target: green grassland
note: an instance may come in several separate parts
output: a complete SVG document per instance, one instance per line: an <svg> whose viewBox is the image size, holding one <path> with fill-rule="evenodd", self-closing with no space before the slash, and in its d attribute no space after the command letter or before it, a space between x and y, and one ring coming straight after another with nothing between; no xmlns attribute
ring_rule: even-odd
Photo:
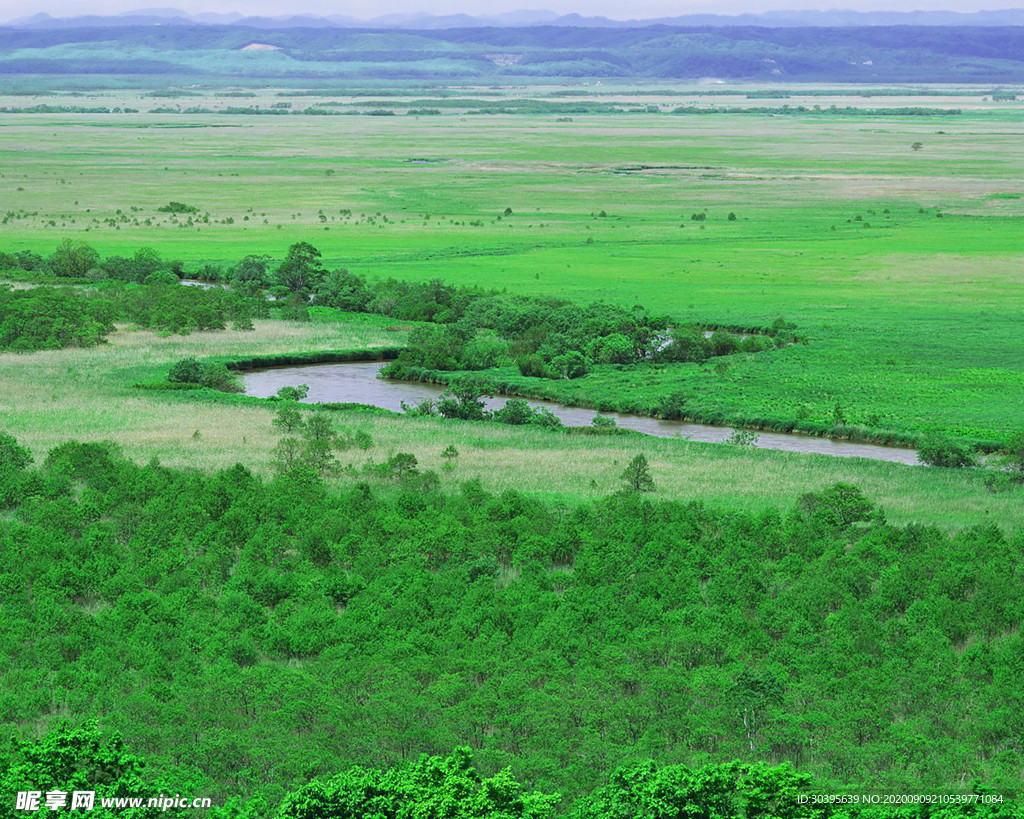
<svg viewBox="0 0 1024 819"><path fill-rule="evenodd" d="M340 430L370 433L374 443L370 449L339 452L340 463L353 465L359 474L339 481L366 480L364 468L401 452L414 453L422 469L439 470L444 488L453 490L466 480L479 479L489 492L513 489L566 504L605 496L623 487L620 475L626 463L639 451L650 460L658 498L701 500L723 507L754 512L794 503L804 494L837 482L854 483L884 508L891 522L937 525L949 530L993 522L1009 531L1024 523L1019 491L991 494L977 470L960 471L663 439L634 434L595 437L437 418L412 418L352 409L331 414ZM40 463L50 449L68 440L117 442L128 456L141 464L155 458L167 466L213 472L240 462L268 476L272 471L272 450L282 434L272 424L276 405L258 399L207 392L152 392L134 386L164 379L171 363L188 356L227 361L262 355L320 350L377 350L403 343L405 330L375 318L351 317L346 321L304 324L274 320L257 321L255 331L202 332L184 336L161 336L148 331L121 329L99 347L0 355L0 406L1 428L32 450ZM454 472L443 470L442 450L453 444L460 452Z"/></svg>
<svg viewBox="0 0 1024 819"><path fill-rule="evenodd" d="M682 389L706 416L770 426L800 420L829 423L838 405L848 424L915 435L934 429L996 444L1018 428L1024 403L1024 359L1020 354L1022 179L1021 116L1011 105L990 110L977 101L960 116L856 117L640 114L573 117L571 122L540 116L363 117L160 115L3 115L2 186L7 208L0 234L5 249L49 251L66 235L87 241L106 255L148 245L191 266L232 263L249 252L280 256L294 240L314 242L329 263L366 275L506 287L515 292L643 305L682 321L753 327L785 315L808 343L730 361L728 368L675 367L640 376L608 370L571 383L540 385L554 394L597 406L643 409ZM155 211L169 200L185 201L202 209L193 221Z"/></svg>

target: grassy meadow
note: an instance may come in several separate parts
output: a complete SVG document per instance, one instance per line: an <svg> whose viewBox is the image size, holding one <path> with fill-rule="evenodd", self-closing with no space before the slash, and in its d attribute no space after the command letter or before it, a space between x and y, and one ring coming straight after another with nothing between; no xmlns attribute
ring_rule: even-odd
<svg viewBox="0 0 1024 819"><path fill-rule="evenodd" d="M0 185L7 202L0 230L4 250L48 253L65 237L84 240L107 256L149 246L192 271L203 264L228 265L253 252L281 258L289 244L307 240L321 249L327 263L367 275L507 288L513 292L642 305L683 322L758 327L784 315L807 343L729 359L725 366L678 365L639 373L604 367L581 380L536 384L533 391L594 406L641 410L678 391L724 422L831 421L838 408L848 424L915 436L933 429L996 444L1022 426L1024 379L1021 333L1024 190L1021 110L960 90L939 103L956 103L962 114L937 116L773 116L764 114L478 115L446 107L443 116L291 116L150 114L145 107L168 102L129 91L47 97L48 104L141 106L139 114L1 114ZM133 374L182 357L394 345L396 334L373 322L333 327L262 322L255 333L230 332L171 338L122 331L104 348L1 357L4 427L40 453L65 438L117 438L133 456L206 469L242 461L266 468L274 438L266 408L130 390ZM743 506L784 501L835 479L859 483L897 518L954 526L985 521L1015 522L1019 515L1010 497L987 494L977 477L859 462L643 440L665 495L725 500ZM464 449L457 476L567 497L614 490L623 459L640 445L632 439L569 438L537 432L365 416L378 445L369 454L413 450L429 469L448 442ZM915 97L862 101L838 96L746 101L761 104L938 105ZM157 212L172 199L200 207L193 217ZM255 103L268 107L282 94L261 89ZM642 96L665 112L681 100ZM31 104L34 98L10 97L3 104Z"/></svg>
<svg viewBox="0 0 1024 819"><path fill-rule="evenodd" d="M795 323L808 343L731 362L725 369L677 368L636 385L616 374L598 375L555 391L584 391L594 405L652 407L663 396L683 389L706 413L733 420L830 422L838 406L847 424L914 435L933 430L997 444L1019 428L1024 396L1020 333L1024 148L1021 109L987 103L978 98L958 98L962 114L941 116L703 115L641 114L562 117L449 113L439 116L288 116L112 114L4 115L0 186L8 204L0 231L5 248L48 252L65 236L87 241L106 255L148 246L187 265L230 264L250 252L281 257L290 243L305 239L321 249L328 263L374 277L442 280L578 299L644 305L681 321L742 326L767 324L780 315ZM172 199L201 208L193 220L156 211ZM886 97L885 105L933 105L916 97ZM96 100L81 96L45 98L85 106ZM823 100L748 100L775 105ZM139 105L168 101L114 98Z"/></svg>

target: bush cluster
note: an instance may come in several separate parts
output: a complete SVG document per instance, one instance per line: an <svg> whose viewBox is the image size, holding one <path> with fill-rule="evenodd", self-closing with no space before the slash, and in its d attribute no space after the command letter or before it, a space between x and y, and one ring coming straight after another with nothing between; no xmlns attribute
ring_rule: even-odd
<svg viewBox="0 0 1024 819"><path fill-rule="evenodd" d="M193 356L176 362L170 369L166 380L171 383L196 384L223 392L242 392L243 388L240 377L222 364L198 362Z"/></svg>

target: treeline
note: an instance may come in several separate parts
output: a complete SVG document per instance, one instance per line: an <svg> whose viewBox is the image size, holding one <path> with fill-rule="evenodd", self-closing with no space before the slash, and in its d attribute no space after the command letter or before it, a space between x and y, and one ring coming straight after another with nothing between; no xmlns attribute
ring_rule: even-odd
<svg viewBox="0 0 1024 819"><path fill-rule="evenodd" d="M269 316L269 306L262 292L179 286L182 262L165 260L152 248L141 248L129 257L114 255L101 259L99 252L86 243L66 239L47 257L30 251L0 252L0 270L20 271L33 281L89 285L78 289L43 287L14 292L0 286L0 349L27 350L73 346L90 346L103 341L115 322L128 322L142 328L177 333L224 329L230 325L238 329L253 329L252 318ZM192 206L174 202L160 209L170 212L192 212Z"/></svg>
<svg viewBox="0 0 1024 819"><path fill-rule="evenodd" d="M828 116L950 116L963 114L962 109L948 109L908 106L881 108L866 108L851 106L839 107L835 105L824 108L817 106L810 107L802 105L792 106L785 104L781 106L724 107L720 106L697 107L692 105L678 107L672 110L672 114L698 115L707 114L811 115Z"/></svg>
<svg viewBox="0 0 1024 819"><path fill-rule="evenodd" d="M0 113L11 114L53 114L74 113L97 114L124 113L138 113L139 109L127 107L106 107L102 106L96 107L53 105L47 104L38 104L33 106L19 107L0 107Z"/></svg>
<svg viewBox="0 0 1024 819"><path fill-rule="evenodd" d="M1024 536L982 526L952 536L925 526L894 527L857 488L841 484L807 495L791 508L754 514L727 512L629 490L570 509L511 491L491 495L472 480L441 494L437 482L357 479L330 490L308 466L297 465L268 483L239 465L214 475L133 464L108 444L64 444L49 453L38 468L10 436L0 436L0 584L4 598L0 723L10 732L50 717L59 680L58 708L74 720L96 718L148 753L157 775L184 768L208 782L202 794L280 804L289 785L358 765L397 770L418 757L469 745L484 777L506 769L541 793L563 793L563 806L579 804L617 768L647 758L663 766L786 762L811 775L821 792L957 793L977 777L1006 797L1019 795L1024 719L1019 683L1024 609Z"/></svg>
<svg viewBox="0 0 1024 819"><path fill-rule="evenodd" d="M84 243L65 240L48 258L32 252L0 253L0 270L19 271L35 282L73 283L82 286L73 288L45 286L16 291L0 284L0 350L23 351L94 345L104 341L116 322L126 322L142 328L175 333L225 329L229 324L238 329L253 329L252 318L269 315L269 307L263 294L179 286L180 262L165 261L154 251L144 247L130 257L110 256L103 260L95 249Z"/></svg>
<svg viewBox="0 0 1024 819"><path fill-rule="evenodd" d="M131 258L114 255L102 260L98 251L85 242L64 239L48 257L32 251L0 252L0 270L18 270L67 279L84 279L91 280L112 279L125 282L144 283L169 283L173 275L175 283L182 272L180 261L163 260L157 252L150 248L140 248Z"/></svg>
<svg viewBox="0 0 1024 819"><path fill-rule="evenodd" d="M341 268L329 272L323 267L320 251L306 242L291 245L285 258L273 271L268 256L248 256L226 273L230 281L252 288L280 287L282 291L308 295L314 303L347 311L372 313L436 325L415 328L410 336L409 348L383 371L386 378L416 378L425 370L455 371L488 369L513 361L523 375L548 378L579 378L597 364L625 364L646 361L703 361L711 356L756 351L793 342L793 326L780 319L762 334L741 339L720 330L706 340L698 328L670 328L670 317L652 315L638 305L631 309L600 303L584 306L562 299L510 295L499 291L449 285L439 280L411 282L392 279L370 280Z"/></svg>
<svg viewBox="0 0 1024 819"><path fill-rule="evenodd" d="M637 305L631 309L600 303L583 306L563 299L520 296L473 287L457 287L438 280L411 282L392 279L370 280L342 268L329 271L323 264L321 251L305 241L290 246L284 259L276 265L268 255L249 255L227 269L208 265L195 274L209 281L230 283L231 295L160 290L124 290L132 322L149 315L143 326L166 326L176 332L192 314L198 329L217 329L210 316L199 316L200 305L217 313L222 324L228 315L244 323L257 311L267 312L265 291L278 301L285 317L305 318L310 303L347 311L371 313L435 325L413 329L408 348L383 372L387 378L416 378L426 371L476 371L514 363L522 375L554 379L583 377L594 365L651 362L701 362L710 357L757 351L794 342L793 326L780 319L762 332L741 338L720 329L707 338L699 327L670 327L670 317L653 315ZM181 262L165 262L150 248L139 249L132 257L112 256L102 260L95 249L84 243L64 240L49 258L32 253L0 254L0 268L18 268L64 278L106 279L151 285L175 284L183 273ZM195 207L174 201L163 208L178 211ZM140 302L151 303L160 294L159 308L145 310Z"/></svg>
<svg viewBox="0 0 1024 819"><path fill-rule="evenodd" d="M16 291L0 284L0 350L20 352L44 349L58 349L71 346L88 347L101 343L112 330L115 314L109 303L86 298L80 294L63 288L47 287Z"/></svg>
<svg viewBox="0 0 1024 819"><path fill-rule="evenodd" d="M225 329L229 324L236 329L253 329L252 317L268 315L267 303L230 292L178 286L176 277L173 283L143 285L112 282L84 290L46 286L16 291L0 284L0 349L18 352L69 347L89 347L104 342L117 321L130 323L140 328L182 334L196 331Z"/></svg>
<svg viewBox="0 0 1024 819"><path fill-rule="evenodd" d="M387 378L420 380L430 371L480 371L511 363L525 376L548 378L580 378L597 365L648 362L702 362L713 356L724 356L742 352L754 353L793 340L788 325L769 328L770 335L753 335L741 338L719 329L706 338L702 330L695 327L670 327L668 316L653 316L638 307L631 310L601 303L584 306L560 299L514 296L498 293L472 293L468 302L449 313L438 313L445 324L416 327L409 336L408 348L381 372ZM458 289L436 284L408 284L403 288L423 296L439 295L448 306L459 298Z"/></svg>

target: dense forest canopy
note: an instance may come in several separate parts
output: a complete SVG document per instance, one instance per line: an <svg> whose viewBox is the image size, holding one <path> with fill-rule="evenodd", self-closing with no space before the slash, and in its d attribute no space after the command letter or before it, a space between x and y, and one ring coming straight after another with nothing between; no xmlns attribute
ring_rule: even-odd
<svg viewBox="0 0 1024 819"><path fill-rule="evenodd" d="M268 483L240 465L211 476L131 463L111 444L67 444L54 449L38 467L12 437L0 436L0 542L7 670L0 685L0 719L10 735L59 711L77 720L95 718L122 734L162 777L187 770L219 799L242 795L277 805L288 789L355 764L388 769L466 745L487 777L509 766L520 781L576 805L616 768L643 759L698 767L710 761L787 763L812 776L819 790L875 789L881 792L959 792L975 778L1008 797L1018 792L1024 728L1020 686L1023 543L989 526L950 536L926 527L895 528L856 487L840 484L806 496L793 508L753 515L649 498L630 489L575 508L546 504L512 491L493 496L471 481L454 494L438 493L436 481L372 477L329 489L308 465L296 464Z"/></svg>

